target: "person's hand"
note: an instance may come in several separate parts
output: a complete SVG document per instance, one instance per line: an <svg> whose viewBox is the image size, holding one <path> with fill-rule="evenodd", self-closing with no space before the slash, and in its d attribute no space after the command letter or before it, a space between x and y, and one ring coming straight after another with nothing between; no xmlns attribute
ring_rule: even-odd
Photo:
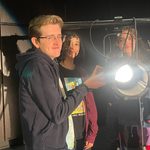
<svg viewBox="0 0 150 150"><path fill-rule="evenodd" d="M96 65L91 75L92 76L99 75L97 74L101 73L103 68L101 66L97 65Z"/></svg>
<svg viewBox="0 0 150 150"><path fill-rule="evenodd" d="M91 143L87 141L86 140L86 145L84 146L84 150L87 150L91 148L92 146L93 148L93 143Z"/></svg>
<svg viewBox="0 0 150 150"><path fill-rule="evenodd" d="M88 79L87 77L87 81L86 79L84 83L88 88L95 89L96 89L105 85L103 72L102 71L102 67L101 67L97 65L93 71L90 77Z"/></svg>

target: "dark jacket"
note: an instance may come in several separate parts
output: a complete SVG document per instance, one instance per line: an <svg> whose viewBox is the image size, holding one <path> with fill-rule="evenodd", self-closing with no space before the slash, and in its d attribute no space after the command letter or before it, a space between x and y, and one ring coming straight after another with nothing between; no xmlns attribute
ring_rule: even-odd
<svg viewBox="0 0 150 150"><path fill-rule="evenodd" d="M17 55L18 63L16 67L18 71L20 79L19 88L19 99L20 113L22 124L23 135L25 144L28 150L66 150L66 144L65 140L68 129L68 124L67 119L70 113L78 106L82 99L87 93L87 89L83 84L75 89L73 93L64 100L60 91L58 81L59 78L58 67L55 61L51 60L48 56L41 52L41 51L37 49L35 50L31 50L23 54Z"/></svg>

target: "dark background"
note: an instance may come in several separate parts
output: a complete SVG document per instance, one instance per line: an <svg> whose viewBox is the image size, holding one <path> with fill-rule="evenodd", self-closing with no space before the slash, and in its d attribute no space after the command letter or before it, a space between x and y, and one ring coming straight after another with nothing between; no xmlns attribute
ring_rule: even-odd
<svg viewBox="0 0 150 150"><path fill-rule="evenodd" d="M32 17L33 17L40 14L48 14L48 13L60 15L63 19L63 20L67 22L70 21L83 21L99 19L100 20L108 20L112 19L116 16L123 16L123 18L130 18L134 17L139 18L146 18L150 17L150 1L148 0L142 0L144 1L139 0L135 2L136 1L128 0L123 0L118 1L112 0L10 0L1 0L2 4L7 7L10 12L13 16L17 18L18 21L27 24Z"/></svg>
<svg viewBox="0 0 150 150"><path fill-rule="evenodd" d="M53 14L60 15L65 22L89 21L100 20L113 20L115 16L121 16L126 19L131 18L150 18L150 0L136 1L120 0L119 2L114 0L0 0L0 1L12 17L16 19L18 23L28 25L29 21L35 16L42 14ZM102 39L105 34L110 34L108 33L113 32L108 29L109 28L113 31L114 27L108 27L92 28L92 37L88 36L91 34L89 30L91 25L90 23L88 29L79 30L75 30L80 34L82 42L81 43L81 54L83 57L78 61L82 60L82 62L78 62L82 65L86 66L86 69L90 72L96 64L104 65L105 61L101 52L103 51L102 43ZM106 100L108 97L110 91L105 91L107 89L103 88L95 91L95 99L98 112L98 121L100 129L97 138L95 142L96 150L102 149L106 149L103 147L104 143L103 128L105 124L106 106ZM144 39L149 40L150 38L150 26L143 25L141 29L141 33L145 36ZM10 45L16 44L17 39L14 37L11 38L9 37L6 39L2 38L4 44L4 40L7 41L11 39L11 43L6 43L12 48ZM93 39L95 49L91 43L91 38ZM17 49L16 47L13 49Z"/></svg>

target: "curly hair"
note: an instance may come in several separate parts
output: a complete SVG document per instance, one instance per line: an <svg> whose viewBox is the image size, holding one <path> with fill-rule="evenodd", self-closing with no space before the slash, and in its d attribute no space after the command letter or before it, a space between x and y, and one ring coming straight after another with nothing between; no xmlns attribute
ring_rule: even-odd
<svg viewBox="0 0 150 150"><path fill-rule="evenodd" d="M63 43L61 53L59 58L58 59L59 61L63 61L66 57L68 53L70 50L70 46L71 40L72 38L76 38L80 39L79 35L77 33L71 32L69 32L65 34L65 39Z"/></svg>

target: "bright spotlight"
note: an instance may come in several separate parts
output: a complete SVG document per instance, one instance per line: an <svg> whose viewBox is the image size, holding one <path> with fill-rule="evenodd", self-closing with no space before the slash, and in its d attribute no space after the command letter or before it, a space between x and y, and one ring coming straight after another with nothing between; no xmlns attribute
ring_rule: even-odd
<svg viewBox="0 0 150 150"><path fill-rule="evenodd" d="M137 97L141 97L142 95L146 93L148 85L149 80L148 75L148 73L144 67L140 65L134 64L125 64L116 69L115 73L114 74L114 90L115 90L117 94L121 95L124 99L128 100L129 99L137 99Z"/></svg>
<svg viewBox="0 0 150 150"><path fill-rule="evenodd" d="M125 82L129 82L132 78L133 76L133 72L131 67L127 64L125 65L124 65L117 70L115 74L115 81L125 83Z"/></svg>

